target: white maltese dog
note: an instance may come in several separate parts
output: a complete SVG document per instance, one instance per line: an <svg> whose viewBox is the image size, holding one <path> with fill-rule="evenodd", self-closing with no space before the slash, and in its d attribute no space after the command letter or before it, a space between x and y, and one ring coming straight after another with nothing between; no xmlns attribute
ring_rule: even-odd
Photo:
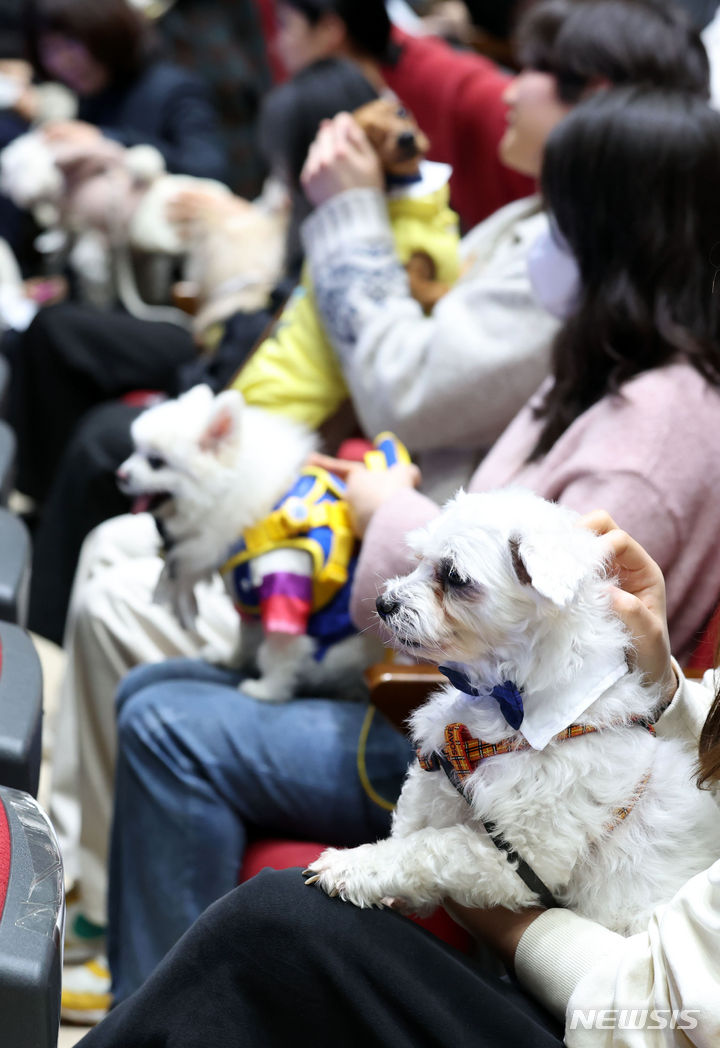
<svg viewBox="0 0 720 1048"><path fill-rule="evenodd" d="M197 386L177 399L163 402L140 414L130 429L136 449L116 474L122 491L134 497L134 510L153 514L164 543L165 564L155 598L170 605L185 626L192 624L197 610L193 587L219 570L242 618L235 667L261 676L244 680L239 686L244 693L266 701L285 701L300 691L323 695L363 693L362 670L382 655L377 639L356 633L349 616L349 592L356 559L356 544L338 479L305 463L317 444L313 433L286 417L247 405L237 390L226 390L215 397L208 386Z"/></svg>
<svg viewBox="0 0 720 1048"><path fill-rule="evenodd" d="M398 645L418 657L439 663L451 682L414 713L411 724L419 758L409 770L394 816L390 839L346 850L327 849L305 872L310 882L359 906L390 906L425 914L447 897L469 907L507 906L515 910L542 902L566 906L625 935L645 927L651 911L720 855L720 820L712 797L694 786L694 753L679 740L657 737L651 727L659 712L660 696L625 659L632 642L624 626L611 611L604 540L576 524L576 514L518 489L479 495L459 494L430 526L408 537L420 563L409 576L388 582L376 608Z"/></svg>

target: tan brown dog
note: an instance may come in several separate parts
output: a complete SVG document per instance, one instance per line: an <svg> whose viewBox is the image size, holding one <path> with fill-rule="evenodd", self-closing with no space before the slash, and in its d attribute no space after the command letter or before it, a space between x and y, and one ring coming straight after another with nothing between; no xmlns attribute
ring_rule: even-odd
<svg viewBox="0 0 720 1048"><path fill-rule="evenodd" d="M363 130L377 153L386 174L390 176L409 177L419 174L420 164L430 147L430 142L409 111L398 101L386 98L379 98L353 111L352 115ZM430 312L437 302L449 289L449 285L436 279L437 273L435 263L430 254L424 251L413 252L406 265L411 294L421 305L425 312Z"/></svg>
<svg viewBox="0 0 720 1048"><path fill-rule="evenodd" d="M413 117L399 102L385 98L379 98L353 111L353 117L363 130L378 154L384 170L388 175L411 176L419 172L420 162L430 148L429 140L418 126Z"/></svg>

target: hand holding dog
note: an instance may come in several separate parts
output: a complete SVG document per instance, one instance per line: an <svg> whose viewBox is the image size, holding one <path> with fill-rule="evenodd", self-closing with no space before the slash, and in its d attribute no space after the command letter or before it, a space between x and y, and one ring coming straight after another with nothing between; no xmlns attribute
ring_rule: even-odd
<svg viewBox="0 0 720 1048"><path fill-rule="evenodd" d="M49 123L43 128L43 134L49 141L60 142L77 146L93 146L103 137L101 132L96 126L80 120L63 120Z"/></svg>
<svg viewBox="0 0 720 1048"><path fill-rule="evenodd" d="M356 535L362 538L375 512L397 492L418 487L421 481L421 473L416 465L399 463L386 470L376 472L368 470L364 464L356 461L338 459L317 453L311 456L311 464L328 470L341 478L346 484L345 499L349 505L352 524Z"/></svg>
<svg viewBox="0 0 720 1048"><path fill-rule="evenodd" d="M337 194L356 188L371 188L380 190L384 189L384 180L378 156L364 133L349 113L341 113L329 121L323 122L308 154L301 177L301 181L306 195L313 205L318 206Z"/></svg>
<svg viewBox="0 0 720 1048"><path fill-rule="evenodd" d="M626 625L634 640L636 664L646 675L649 680L660 685L665 697L669 699L677 688L677 679L672 666L666 611L665 584L662 571L641 545L625 532L621 530L607 512L600 510L584 515L581 520L583 526L605 537L612 556L612 567L617 573L620 585L611 587L614 610Z"/></svg>

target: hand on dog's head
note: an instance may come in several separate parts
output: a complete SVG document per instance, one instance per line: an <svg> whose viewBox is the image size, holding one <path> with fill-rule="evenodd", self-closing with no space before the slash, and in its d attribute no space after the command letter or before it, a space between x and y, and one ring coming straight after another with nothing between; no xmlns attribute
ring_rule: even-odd
<svg viewBox="0 0 720 1048"><path fill-rule="evenodd" d="M580 608L596 603L599 614L607 618L610 601L605 580L606 547L600 538L577 525L577 514L519 489L475 495L460 492L428 527L412 533L406 540L418 558L418 567L407 577L390 580L376 603L378 612L397 645L431 661L473 662L487 658L491 652L500 659L527 644L540 632L568 630L567 622Z"/></svg>

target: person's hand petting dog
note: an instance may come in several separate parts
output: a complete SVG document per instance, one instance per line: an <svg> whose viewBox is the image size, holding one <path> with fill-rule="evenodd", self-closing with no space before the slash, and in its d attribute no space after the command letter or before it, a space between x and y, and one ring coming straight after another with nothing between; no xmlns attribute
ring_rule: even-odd
<svg viewBox="0 0 720 1048"><path fill-rule="evenodd" d="M346 483L345 501L349 504L351 520L355 533L359 538L363 537L373 515L386 501L399 491L418 487L421 481L421 473L416 465L399 463L386 470L378 471L370 471L362 462L340 459L316 453L310 457L310 463L333 473Z"/></svg>
<svg viewBox="0 0 720 1048"><path fill-rule="evenodd" d="M360 127L349 113L340 113L331 120L323 121L308 154L301 176L301 182L306 196L314 206L319 206L334 196L351 189L364 188L384 189L384 177L377 153Z"/></svg>
<svg viewBox="0 0 720 1048"><path fill-rule="evenodd" d="M633 637L636 663L650 681L660 685L665 699L669 700L677 689L678 682L672 664L666 610L665 583L662 571L641 545L619 527L607 512L598 509L581 518L582 525L605 537L612 557L611 569L617 576L619 585L612 587L613 608L625 624Z"/></svg>

